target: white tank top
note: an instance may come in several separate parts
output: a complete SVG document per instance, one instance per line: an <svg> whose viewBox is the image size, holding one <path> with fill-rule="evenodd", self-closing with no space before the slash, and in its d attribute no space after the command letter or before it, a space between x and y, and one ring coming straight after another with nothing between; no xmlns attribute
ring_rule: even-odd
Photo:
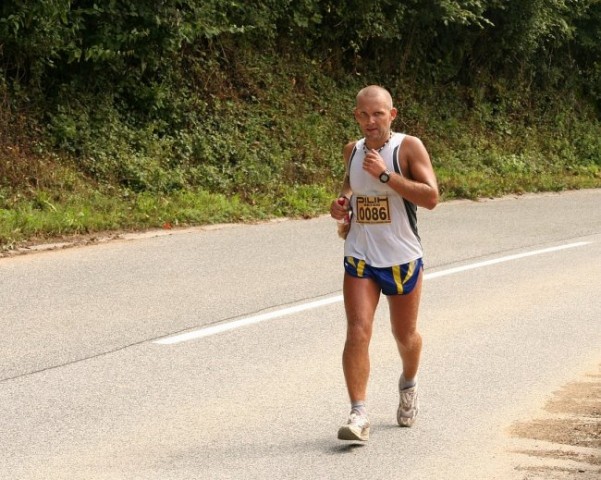
<svg viewBox="0 0 601 480"><path fill-rule="evenodd" d="M369 265L375 267L388 267L407 263L422 257L423 252L417 229L416 205L404 199L387 184L383 183L363 170L362 166L365 155L365 138L357 142L349 160L348 172L352 191L351 206L353 213L351 220L351 227L344 245L344 255L364 260ZM389 141L380 152L388 170L402 175L399 160L399 150L406 135L394 132ZM389 223L360 223L359 214L364 218L371 215L369 211L357 209L358 197L371 197L370 199L359 198L361 205L369 204L376 196L381 205L388 204Z"/></svg>

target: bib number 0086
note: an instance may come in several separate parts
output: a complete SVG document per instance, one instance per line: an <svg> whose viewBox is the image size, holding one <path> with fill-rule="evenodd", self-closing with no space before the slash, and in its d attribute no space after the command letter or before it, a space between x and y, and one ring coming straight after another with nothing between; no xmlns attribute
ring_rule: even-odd
<svg viewBox="0 0 601 480"><path fill-rule="evenodd" d="M391 223L388 196L358 196L357 198L356 211L356 219L357 223L372 224Z"/></svg>

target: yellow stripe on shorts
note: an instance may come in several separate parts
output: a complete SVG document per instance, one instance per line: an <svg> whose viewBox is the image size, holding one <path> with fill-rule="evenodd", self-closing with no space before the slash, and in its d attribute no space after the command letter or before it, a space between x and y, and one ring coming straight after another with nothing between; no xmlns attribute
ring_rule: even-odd
<svg viewBox="0 0 601 480"><path fill-rule="evenodd" d="M407 281L412 278L413 274L414 274L416 262L413 261L408 264L407 272L404 279L402 278L401 265L396 265L392 267L393 278L394 278L397 289L398 294L403 294L404 290L404 286Z"/></svg>
<svg viewBox="0 0 601 480"><path fill-rule="evenodd" d="M417 262L415 261L413 261L409 263L407 273L404 281L403 284L414 275L415 267Z"/></svg>
<svg viewBox="0 0 601 480"><path fill-rule="evenodd" d="M400 265L396 265L392 267L392 269L393 277L395 281L398 293L401 294L403 293L403 282L401 276Z"/></svg>
<svg viewBox="0 0 601 480"><path fill-rule="evenodd" d="M359 263L357 267L357 273L359 277L363 277L365 265L366 264L364 260L359 260Z"/></svg>
<svg viewBox="0 0 601 480"><path fill-rule="evenodd" d="M347 262L355 268L358 277L363 277L365 266L366 264L364 260L358 260L358 263L355 262L355 258L351 256L347 256L349 257L346 257Z"/></svg>

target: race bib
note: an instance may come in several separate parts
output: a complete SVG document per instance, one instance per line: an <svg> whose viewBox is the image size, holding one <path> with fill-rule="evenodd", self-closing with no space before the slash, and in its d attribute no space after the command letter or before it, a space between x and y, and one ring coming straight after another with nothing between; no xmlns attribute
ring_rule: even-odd
<svg viewBox="0 0 601 480"><path fill-rule="evenodd" d="M368 224L380 224L391 223L391 219L389 205L389 200L387 196L357 196L356 207L356 219L357 223Z"/></svg>

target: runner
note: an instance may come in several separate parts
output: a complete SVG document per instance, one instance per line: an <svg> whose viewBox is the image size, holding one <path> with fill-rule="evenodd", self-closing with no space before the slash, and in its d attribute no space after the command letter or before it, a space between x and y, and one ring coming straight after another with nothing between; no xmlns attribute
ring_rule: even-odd
<svg viewBox="0 0 601 480"><path fill-rule="evenodd" d="M380 86L372 85L361 90L357 95L354 116L365 138L347 144L343 149L346 171L340 196L331 203L331 216L340 221L351 212L350 221L345 232L343 290L347 322L347 335L343 353L343 369L351 406L348 422L338 430L338 439L368 441L370 425L366 407L368 381L370 370L369 348L375 312L381 293L387 296L392 330L402 360L402 373L399 380L400 399L397 414L398 425L408 427L412 426L419 411L417 387L417 375L423 339L417 330L417 320L423 276L422 249L417 229L416 206L433 209L438 203L438 186L428 153L419 138L391 131L391 125L397 114L390 93Z"/></svg>

